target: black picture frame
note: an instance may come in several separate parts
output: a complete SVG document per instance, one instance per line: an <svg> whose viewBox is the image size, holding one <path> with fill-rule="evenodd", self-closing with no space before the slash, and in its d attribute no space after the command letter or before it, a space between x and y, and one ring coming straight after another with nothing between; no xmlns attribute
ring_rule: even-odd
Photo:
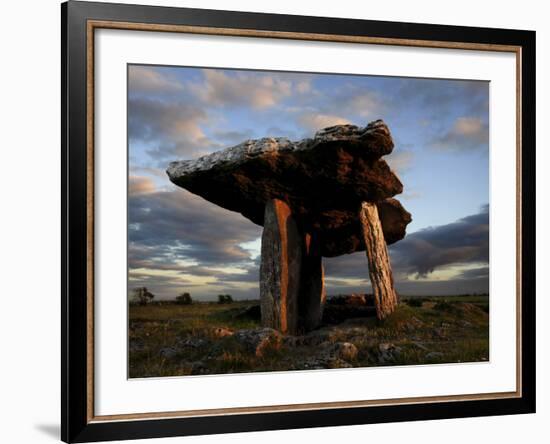
<svg viewBox="0 0 550 444"><path fill-rule="evenodd" d="M62 102L62 216L62 334L61 435L64 442L83 442L161 437L391 422L530 413L535 412L535 110L535 31L528 31L359 20L162 7L70 1L61 5ZM88 203L89 192L87 147L89 142L87 96L87 33L90 20L239 29L340 36L366 36L374 38L470 43L492 45L512 45L521 48L521 115L526 117L521 119L521 283L521 395L513 398L468 400L330 408L315 410L242 413L225 415L108 421L94 421L89 414L89 377L92 370L87 359L89 339L93 332L90 309L87 298L89 275L88 222L90 214Z"/></svg>

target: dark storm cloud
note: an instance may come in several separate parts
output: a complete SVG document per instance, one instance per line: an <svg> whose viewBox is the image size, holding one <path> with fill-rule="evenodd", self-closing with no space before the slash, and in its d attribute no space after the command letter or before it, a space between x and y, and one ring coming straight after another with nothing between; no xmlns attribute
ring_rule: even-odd
<svg viewBox="0 0 550 444"><path fill-rule="evenodd" d="M152 180L144 177L130 177L129 203L129 243L128 248L129 290L145 285L159 298L174 298L180 291L193 289L204 297L206 278L212 293L207 297L215 299L217 287L221 293L230 291L239 298L257 298L257 285L258 280L259 258L251 259L250 252L238 245L256 240L261 234L261 228L250 222L239 214L223 209L179 188L169 191L160 191L154 187Z"/></svg>
<svg viewBox="0 0 550 444"><path fill-rule="evenodd" d="M438 280L431 281L427 280L403 279L395 281L395 287L398 293L402 295L421 295L425 296L467 294L476 293L489 293L489 281L487 277L481 277L465 279L458 277L454 279ZM327 295L347 294L359 292L369 293L372 292L372 287L366 278L360 286L347 284L343 281L339 282L331 279L327 275L326 282L326 287Z"/></svg>
<svg viewBox="0 0 550 444"><path fill-rule="evenodd" d="M182 189L175 189L171 191L157 191L146 194L134 194L129 196L129 241L143 247L152 247L167 246L177 258L191 258L203 264L231 264L237 262L250 260L250 254L238 244L252 241L261 235L261 228L246 219L239 214L224 209Z"/></svg>
<svg viewBox="0 0 550 444"><path fill-rule="evenodd" d="M442 281L419 280L414 278L427 278L434 270L456 265L472 266L489 262L489 219L488 206L484 206L478 214L471 215L450 224L424 229L410 234L389 248L394 276L399 291L409 294L427 292L431 294L456 292L458 288L462 292L474 291L481 292L488 291L489 266L482 266L462 271L455 277ZM360 252L335 258L325 258L324 263L328 289L337 293L344 293L354 287L345 283L346 279L368 278L368 268L367 259L364 252Z"/></svg>
<svg viewBox="0 0 550 444"><path fill-rule="evenodd" d="M472 269L465 270L457 277L460 279L480 279L478 278L488 279L489 275L489 267L487 266L483 266L485 267L481 267Z"/></svg>
<svg viewBox="0 0 550 444"><path fill-rule="evenodd" d="M453 223L424 229L406 236L403 240L391 246L392 262L398 271L407 274L415 274L425 277L436 269L455 264L489 263L489 213L487 204L481 209L480 213L465 217Z"/></svg>

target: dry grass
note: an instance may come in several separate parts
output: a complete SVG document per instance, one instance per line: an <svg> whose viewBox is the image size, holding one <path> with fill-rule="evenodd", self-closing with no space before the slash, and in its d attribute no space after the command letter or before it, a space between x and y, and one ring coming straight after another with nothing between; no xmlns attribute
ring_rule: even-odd
<svg viewBox="0 0 550 444"><path fill-rule="evenodd" d="M130 307L129 333L130 349L130 377L151 377L199 374L297 370L311 368L357 367L472 362L487 361L489 357L489 337L488 296L465 296L463 297L431 298L409 305L406 300L401 303L395 313L381 322L372 317L352 318L338 324L325 326L305 336L285 339L281 347L268 348L258 357L231 336L218 337L214 332L217 327L235 331L260 327L258 319L243 312L257 302L237 302L227 305L212 303L196 303L192 305L171 304ZM327 346L340 342L351 342L358 350L357 358L349 361L320 359Z"/></svg>

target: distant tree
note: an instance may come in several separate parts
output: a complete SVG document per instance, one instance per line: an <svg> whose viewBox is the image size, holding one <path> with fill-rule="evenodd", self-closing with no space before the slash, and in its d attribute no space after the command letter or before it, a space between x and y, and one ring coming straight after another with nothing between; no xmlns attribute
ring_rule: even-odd
<svg viewBox="0 0 550 444"><path fill-rule="evenodd" d="M233 302L233 299L231 295L227 294L222 294L218 295L218 304L229 304Z"/></svg>
<svg viewBox="0 0 550 444"><path fill-rule="evenodd" d="M138 287L133 290L133 294L130 303L138 305L146 305L152 302L154 298L154 294L148 291L147 287Z"/></svg>
<svg viewBox="0 0 550 444"><path fill-rule="evenodd" d="M176 297L176 303L182 305L191 305L193 302L191 295L187 292L185 292Z"/></svg>

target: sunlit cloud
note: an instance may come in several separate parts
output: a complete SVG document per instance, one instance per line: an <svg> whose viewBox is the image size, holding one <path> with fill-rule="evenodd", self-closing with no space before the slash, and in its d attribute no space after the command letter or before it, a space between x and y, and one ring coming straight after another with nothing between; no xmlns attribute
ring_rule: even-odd
<svg viewBox="0 0 550 444"><path fill-rule="evenodd" d="M454 122L452 126L442 135L438 137L432 142L432 146L438 149L447 150L468 150L483 149L488 151L489 135L489 129L488 124L481 119L476 117L459 117Z"/></svg>
<svg viewBox="0 0 550 444"><path fill-rule="evenodd" d="M315 131L328 127L341 124L348 124L351 122L347 119L339 116L334 115L320 114L308 113L300 116L298 120L301 125L310 130Z"/></svg>
<svg viewBox="0 0 550 444"><path fill-rule="evenodd" d="M232 105L251 106L255 108L264 108L273 106L292 93L292 85L290 81L284 80L269 74L262 74L243 72L230 73L219 70L203 70L204 81L192 85L193 90L202 101L210 105L227 106Z"/></svg>
<svg viewBox="0 0 550 444"><path fill-rule="evenodd" d="M174 77L169 75L164 71L162 71L154 67L138 65L130 65L128 69L128 87L131 92L135 94L171 94L180 92L184 90L183 84Z"/></svg>

